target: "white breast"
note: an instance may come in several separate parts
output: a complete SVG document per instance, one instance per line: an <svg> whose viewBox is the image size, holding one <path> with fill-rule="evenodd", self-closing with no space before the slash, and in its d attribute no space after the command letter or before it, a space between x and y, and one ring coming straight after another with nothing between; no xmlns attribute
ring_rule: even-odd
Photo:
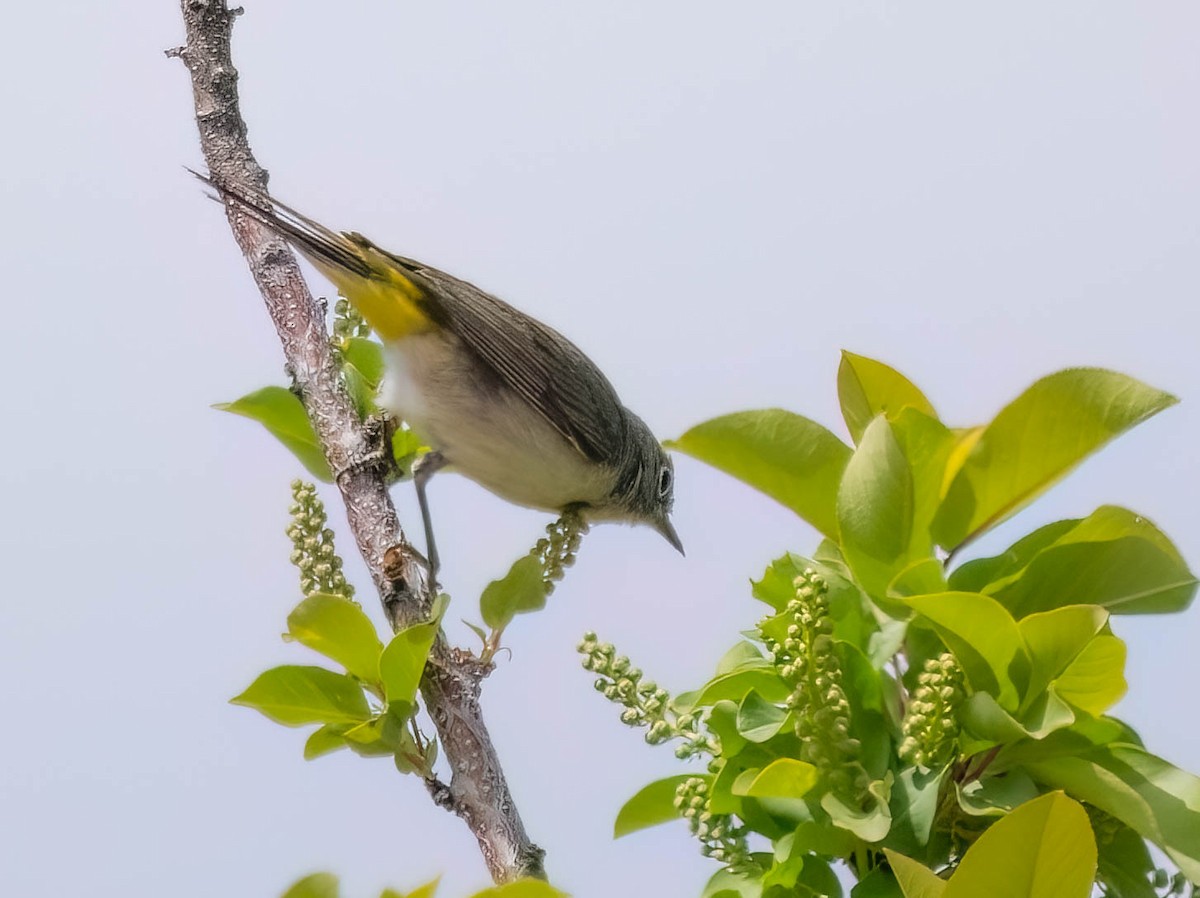
<svg viewBox="0 0 1200 898"><path fill-rule="evenodd" d="M463 350L456 337L445 334L423 334L406 338L386 348L387 373L381 395L382 406L407 422L429 445L443 453L452 468L514 504L556 512L573 503L603 504L615 481L615 472L589 461L538 413L507 388L479 375L478 363Z"/></svg>

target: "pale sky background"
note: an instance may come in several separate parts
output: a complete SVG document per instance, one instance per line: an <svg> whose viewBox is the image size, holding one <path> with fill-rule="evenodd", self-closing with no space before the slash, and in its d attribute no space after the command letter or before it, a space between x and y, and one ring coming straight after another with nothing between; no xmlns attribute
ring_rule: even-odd
<svg viewBox="0 0 1200 898"><path fill-rule="evenodd" d="M1110 447L979 550L996 549L1038 524L1119 502L1151 517L1200 565L1200 505L1194 469L1200 430L1200 125L1200 6L1190 2L929 3L465 2L247 2L234 43L251 140L277 194L315 216L471 279L566 332L605 369L625 400L664 438L721 412L780 404L842 431L833 384L840 348L883 358L912 377L953 424L982 422L1037 377L1068 365L1105 364L1180 395L1184 402ZM201 165L186 71L160 52L183 39L177 3L16 3L6 13L0 85L5 137L0 146L0 254L10 327L0 359L4 389L0 543L6 582L0 627L0 881L4 894L272 898L306 871L335 870L352 898L445 875L442 898L461 898L487 881L474 841L460 821L431 806L419 782L345 753L306 764L302 734L225 703L270 664L314 660L277 637L299 593L283 532L294 461L254 424L208 408L283 377L278 343L222 217L182 167ZM783 550L812 550L815 532L769 500L689 460L679 461L676 518L686 560L650 531L603 527L587 538L579 563L545 613L510 628L512 652L485 686L486 713L522 812L556 882L576 895L694 896L713 869L680 824L612 842L615 810L646 781L679 770L669 748L650 749L593 690L573 648L584 629L599 630L673 692L698 684L760 611L745 583ZM1165 758L1199 771L1200 609L1179 617L1115 620L1130 649L1128 698L1117 708ZM536 539L547 517L512 508L466 481L446 475L432 486L453 617L473 617L478 590ZM417 521L409 487L396 490L405 522Z"/></svg>

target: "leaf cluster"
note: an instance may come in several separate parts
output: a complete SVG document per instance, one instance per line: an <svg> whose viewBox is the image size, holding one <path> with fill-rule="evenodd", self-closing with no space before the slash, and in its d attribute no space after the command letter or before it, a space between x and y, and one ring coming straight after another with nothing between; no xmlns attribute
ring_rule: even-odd
<svg viewBox="0 0 1200 898"><path fill-rule="evenodd" d="M275 722L288 726L319 725L306 742L304 753L309 760L346 747L363 757L392 757L399 771L431 777L437 751L437 741L422 734L416 723L418 689L428 656L438 633L446 601L435 602L432 619L398 631L385 647L368 617L355 602L343 596L318 593L305 598L289 615L285 639L302 644L340 665L340 672L317 666L285 665L267 670L231 702L253 708Z"/></svg>
<svg viewBox="0 0 1200 898"><path fill-rule="evenodd" d="M1125 691L1125 645L1112 629L1115 615L1181 612L1193 599L1197 581L1170 540L1143 515L1112 506L1038 528L996 556L962 559L971 542L1017 512L1109 440L1176 402L1175 398L1126 376L1101 369L1068 369L1038 380L984 426L949 427L914 383L883 363L846 353L838 375L839 398L852 446L810 419L778 409L737 413L697 425L672 446L735 476L791 509L826 537L809 558L788 554L774 561L751 589L770 611L721 662L713 679L669 702L673 713L698 718L713 747L703 773L654 782L629 800L617 818L617 835L676 818L695 805L696 784L680 804L681 782L701 777L705 812L749 846L712 878L705 898L770 898L843 894L829 864L843 860L858 880L853 896L1028 895L1085 898L1095 887L1113 898L1150 898L1200 878L1200 780L1149 752L1131 728L1108 713ZM1175 880L1155 868L1146 843L1157 845L1181 871ZM594 645L584 665L596 670Z"/></svg>

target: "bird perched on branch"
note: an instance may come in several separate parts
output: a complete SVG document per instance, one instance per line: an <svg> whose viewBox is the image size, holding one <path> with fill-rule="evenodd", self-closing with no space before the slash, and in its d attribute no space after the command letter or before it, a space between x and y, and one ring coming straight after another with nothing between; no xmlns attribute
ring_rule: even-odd
<svg viewBox="0 0 1200 898"><path fill-rule="evenodd" d="M586 522L614 521L652 526L682 553L682 545L669 518L673 503L673 464L645 423L622 404L610 382L584 353L556 331L475 286L425 264L385 251L357 232L336 232L267 197L197 175L254 219L286 239L316 267L363 316L383 342L387 373L380 395L381 406L406 422L432 450L420 459L413 472L431 569L436 576L438 558L426 495L428 479L443 466L454 469L499 496L518 505L559 513L578 512Z"/></svg>

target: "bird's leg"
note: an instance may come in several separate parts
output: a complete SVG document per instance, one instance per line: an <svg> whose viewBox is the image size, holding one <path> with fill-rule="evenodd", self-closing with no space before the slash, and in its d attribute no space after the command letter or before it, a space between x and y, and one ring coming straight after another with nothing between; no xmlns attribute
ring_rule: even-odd
<svg viewBox="0 0 1200 898"><path fill-rule="evenodd" d="M413 465L413 478L425 533L427 554L431 582L436 582L437 574L440 566L426 494L426 485L435 473L446 465L446 459L439 451L432 450L420 457Z"/></svg>

